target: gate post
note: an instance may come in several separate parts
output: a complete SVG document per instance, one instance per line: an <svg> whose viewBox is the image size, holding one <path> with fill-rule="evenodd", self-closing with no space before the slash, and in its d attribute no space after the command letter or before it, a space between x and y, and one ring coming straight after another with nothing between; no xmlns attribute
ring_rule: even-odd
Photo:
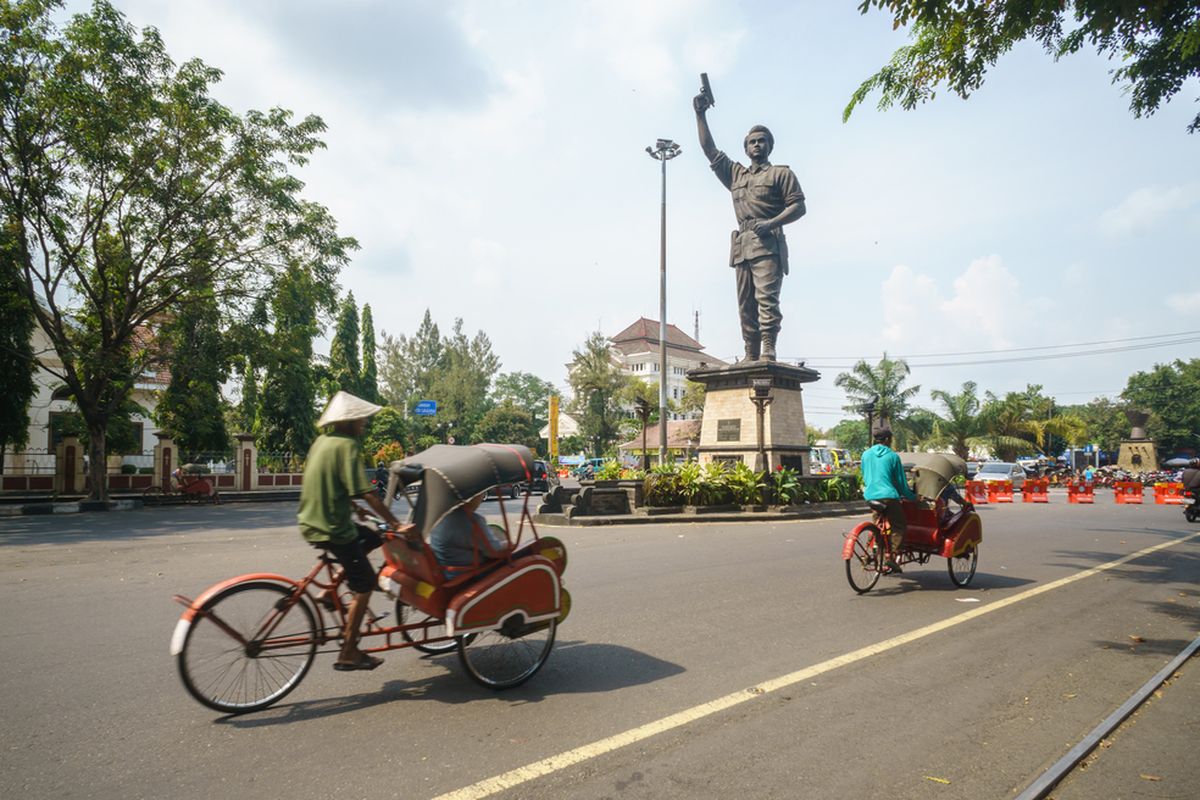
<svg viewBox="0 0 1200 800"><path fill-rule="evenodd" d="M154 449L154 484L162 486L164 494L171 494L171 477L175 467L175 462L177 455L175 446L170 434L160 431L155 434L159 440Z"/></svg>
<svg viewBox="0 0 1200 800"><path fill-rule="evenodd" d="M236 467L236 485L238 491L254 491L259 488L257 464L257 450L253 434L242 433L235 436L238 441Z"/></svg>
<svg viewBox="0 0 1200 800"><path fill-rule="evenodd" d="M76 494L82 490L84 479L83 448L77 436L65 436L56 449L54 491L58 494Z"/></svg>

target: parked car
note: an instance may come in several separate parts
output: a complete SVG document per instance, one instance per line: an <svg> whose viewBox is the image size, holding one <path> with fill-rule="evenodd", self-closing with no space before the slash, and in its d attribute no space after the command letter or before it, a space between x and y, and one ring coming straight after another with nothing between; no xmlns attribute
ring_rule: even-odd
<svg viewBox="0 0 1200 800"><path fill-rule="evenodd" d="M974 461L967 461L967 467L966 480L974 480L975 476L978 472L982 462Z"/></svg>
<svg viewBox="0 0 1200 800"><path fill-rule="evenodd" d="M534 460L531 472L532 477L527 486L523 484L522 490L528 489L531 492L537 492L544 493L549 491L552 485L556 484L558 480L557 476L550 470L548 462L541 460Z"/></svg>
<svg viewBox="0 0 1200 800"><path fill-rule="evenodd" d="M1007 480L1011 481L1014 490L1020 490L1026 478L1025 469L1020 465L1013 462L987 462L982 464L973 479L980 481L1002 481Z"/></svg>

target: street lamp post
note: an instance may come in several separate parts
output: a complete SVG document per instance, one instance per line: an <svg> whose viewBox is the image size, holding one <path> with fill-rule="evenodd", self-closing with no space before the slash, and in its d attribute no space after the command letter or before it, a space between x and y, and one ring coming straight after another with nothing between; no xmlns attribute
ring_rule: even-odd
<svg viewBox="0 0 1200 800"><path fill-rule="evenodd" d="M765 451L764 420L765 408L770 405L773 399L771 395L772 382L770 378L754 378L752 382L750 397L756 408L757 414L757 440L760 462L760 467L763 471L770 472L770 468Z"/></svg>
<svg viewBox="0 0 1200 800"><path fill-rule="evenodd" d="M862 406L863 412L866 415L868 438L867 446L870 447L873 435L874 420L874 416L876 409L878 397L874 396Z"/></svg>
<svg viewBox="0 0 1200 800"><path fill-rule="evenodd" d="M657 139L655 145L646 147L647 154L661 163L660 272L660 384L659 388L660 424L659 449L660 453L660 464L666 464L667 452L667 398L666 386L667 380L666 331L667 327L666 316L666 162L680 154L682 148L670 139Z"/></svg>

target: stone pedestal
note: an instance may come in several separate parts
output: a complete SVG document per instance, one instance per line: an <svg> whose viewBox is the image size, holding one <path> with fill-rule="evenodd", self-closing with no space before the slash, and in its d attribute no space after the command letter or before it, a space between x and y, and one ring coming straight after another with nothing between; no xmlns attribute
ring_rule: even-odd
<svg viewBox="0 0 1200 800"><path fill-rule="evenodd" d="M1127 409L1125 414L1132 427L1130 437L1122 440L1119 448L1117 463L1118 467L1133 473L1153 471L1157 471L1158 467L1155 442L1146 435L1145 426L1150 416L1149 412L1139 409Z"/></svg>
<svg viewBox="0 0 1200 800"><path fill-rule="evenodd" d="M254 435L242 433L235 436L237 441L236 464L236 475L235 482L237 491L256 491L259 487L257 464L257 450Z"/></svg>
<svg viewBox="0 0 1200 800"><path fill-rule="evenodd" d="M82 444L76 436L65 436L56 449L56 466L54 482L54 491L58 494L69 495L83 492L85 485L84 456Z"/></svg>
<svg viewBox="0 0 1200 800"><path fill-rule="evenodd" d="M1155 443L1152 439L1129 439L1121 441L1118 452L1117 467L1133 473L1158 471L1158 466Z"/></svg>
<svg viewBox="0 0 1200 800"><path fill-rule="evenodd" d="M172 488L171 477L177 465L178 456L173 440L168 433L158 432L156 436L159 440L154 449L154 485L161 486L164 492L169 494Z"/></svg>
<svg viewBox="0 0 1200 800"><path fill-rule="evenodd" d="M720 368L702 368L689 371L688 378L706 385L706 394L698 452L701 463L714 461L743 462L757 471L772 470L781 465L797 469L802 474L810 474L809 453L802 399L802 384L819 380L819 372L809 368L776 362L757 361ZM752 398L756 381L770 381L770 402L763 411L763 448L766 464L760 456L758 434L758 411Z"/></svg>

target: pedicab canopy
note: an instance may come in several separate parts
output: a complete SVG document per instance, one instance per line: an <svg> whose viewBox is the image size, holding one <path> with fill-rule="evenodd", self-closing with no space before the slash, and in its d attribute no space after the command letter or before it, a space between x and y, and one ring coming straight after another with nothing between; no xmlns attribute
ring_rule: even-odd
<svg viewBox="0 0 1200 800"><path fill-rule="evenodd" d="M392 462L389 469L406 483L413 483L412 474L419 471L420 486L412 520L422 534L427 534L444 516L465 503L474 496L497 485L530 481L534 457L530 450L522 445L481 444L469 446L436 445L401 461Z"/></svg>
<svg viewBox="0 0 1200 800"><path fill-rule="evenodd" d="M914 476L915 491L922 497L936 498L956 476L967 474L967 463L954 454L940 453L921 453L903 452L898 454L906 470L911 470Z"/></svg>

